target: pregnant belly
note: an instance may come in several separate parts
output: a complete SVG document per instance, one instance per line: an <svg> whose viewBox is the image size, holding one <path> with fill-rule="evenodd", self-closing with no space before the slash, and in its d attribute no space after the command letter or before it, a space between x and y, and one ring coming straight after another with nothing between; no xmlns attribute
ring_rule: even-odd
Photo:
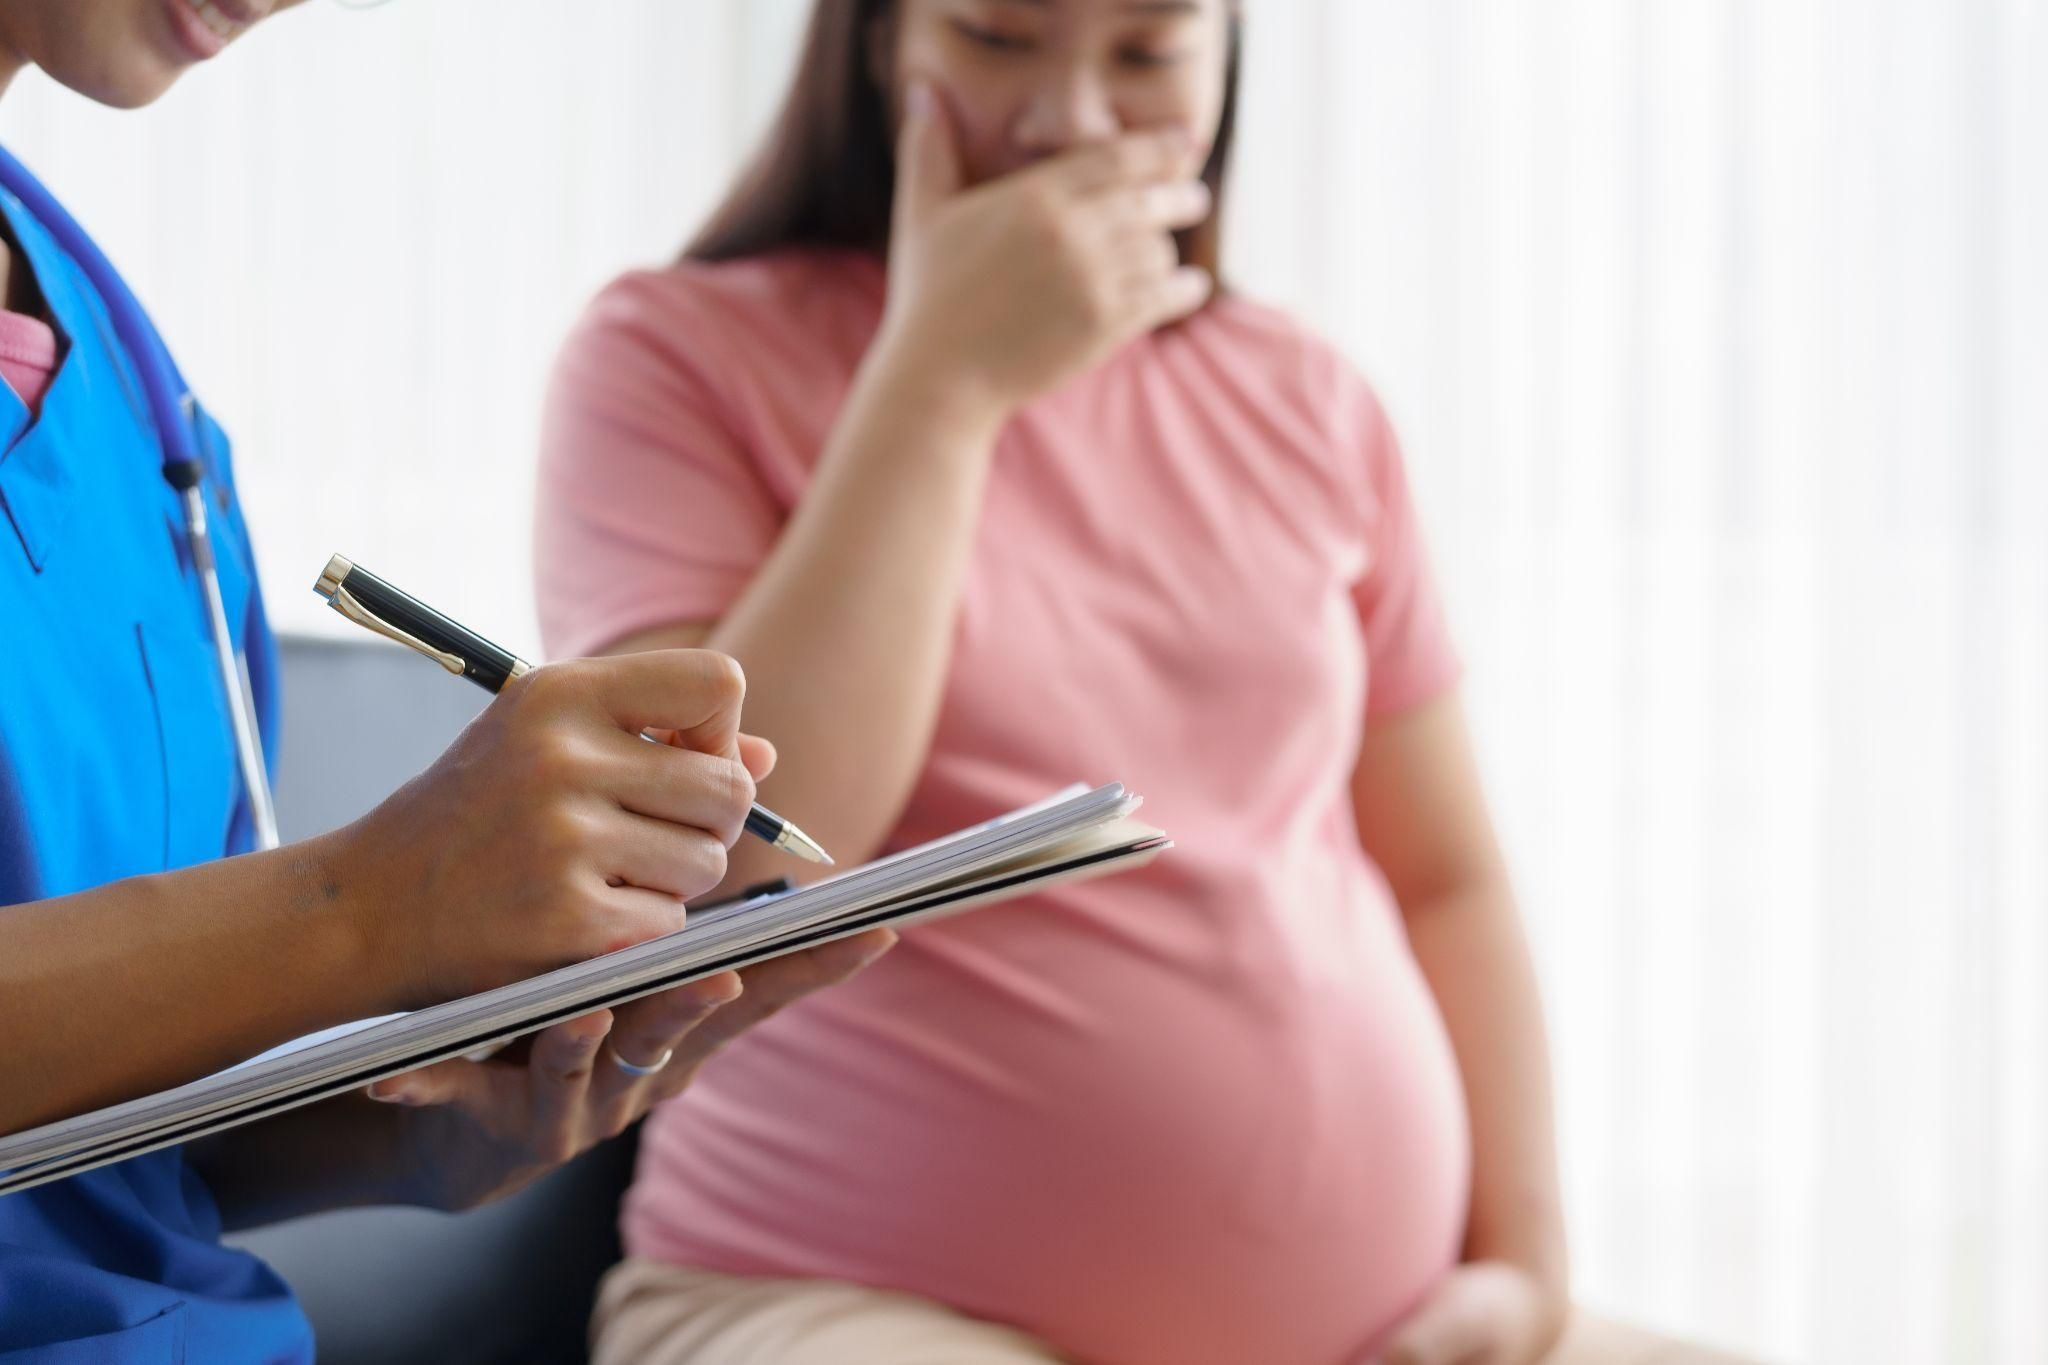
<svg viewBox="0 0 2048 1365"><path fill-rule="evenodd" d="M1223 962L1163 961L1089 935L1086 926L990 915L921 932L866 976L755 1031L651 1123L625 1225L631 1252L738 1274L843 1278L919 1294L979 1317L1014 1324L1091 1365L1349 1365L1417 1302L1454 1259L1463 1228L1469 1161L1458 1077L1433 1002L1396 933L1330 959L1276 972L1270 959L1252 980Z"/></svg>

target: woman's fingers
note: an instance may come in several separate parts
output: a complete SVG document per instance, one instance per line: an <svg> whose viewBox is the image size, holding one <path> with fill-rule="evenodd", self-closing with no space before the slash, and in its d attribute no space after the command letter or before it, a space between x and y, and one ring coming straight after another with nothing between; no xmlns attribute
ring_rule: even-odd
<svg viewBox="0 0 2048 1365"><path fill-rule="evenodd" d="M1120 239L1113 248L1118 275L1128 292L1136 292L1139 288L1153 284L1172 274L1181 265L1178 246L1172 237L1156 232L1131 233Z"/></svg>
<svg viewBox="0 0 2048 1365"><path fill-rule="evenodd" d="M1033 174L1045 175L1065 191L1084 196L1135 184L1169 181L1187 175L1191 139L1186 130L1176 127L1127 133L1050 161Z"/></svg>
<svg viewBox="0 0 2048 1365"><path fill-rule="evenodd" d="M1213 207L1213 198L1208 186L1200 180L1177 180L1167 182L1130 186L1100 197L1095 207L1114 232L1136 230L1157 234L1196 226L1208 217Z"/></svg>
<svg viewBox="0 0 2048 1365"><path fill-rule="evenodd" d="M1214 281L1207 271L1195 266L1179 266L1163 276L1155 276L1131 282L1131 306L1142 328L1156 327L1191 315L1203 307L1213 293Z"/></svg>
<svg viewBox="0 0 2048 1365"><path fill-rule="evenodd" d="M1403 1325L1380 1357L1379 1365L1461 1365L1488 1345L1490 1337L1485 1286L1460 1270L1454 1270L1435 1295Z"/></svg>
<svg viewBox="0 0 2048 1365"><path fill-rule="evenodd" d="M897 171L893 214L898 230L915 235L944 204L961 192L965 181L950 114L937 88L926 79L913 79L907 89L896 154Z"/></svg>

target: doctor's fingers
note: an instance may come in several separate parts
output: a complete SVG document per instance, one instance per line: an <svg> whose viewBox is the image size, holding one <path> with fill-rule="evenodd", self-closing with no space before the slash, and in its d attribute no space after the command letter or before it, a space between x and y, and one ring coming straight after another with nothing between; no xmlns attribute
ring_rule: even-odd
<svg viewBox="0 0 2048 1365"><path fill-rule="evenodd" d="M747 684L739 664L729 657L709 650L657 650L634 654L566 661L537 669L508 685L507 694L516 696L516 705L550 711L558 707L595 708L624 733L635 735L644 730L669 730L680 747L733 756L737 754L736 737Z"/></svg>
<svg viewBox="0 0 2048 1365"><path fill-rule="evenodd" d="M549 1166L568 1160L589 1145L591 1138L586 1125L588 1096L597 1070L603 1063L599 1054L616 1020L609 1009L553 1026L536 1036L526 1069L529 1090L522 1141L536 1160Z"/></svg>
<svg viewBox="0 0 2048 1365"><path fill-rule="evenodd" d="M741 759L654 743L621 732L605 741L593 778L596 785L626 811L657 821L707 832L729 846L736 841L756 795L755 779Z"/></svg>
<svg viewBox="0 0 2048 1365"><path fill-rule="evenodd" d="M743 968L739 973L745 988L738 998L709 1015L682 1039L669 1065L651 1079L652 1104L671 1097L685 1089L699 1068L728 1042L809 994L849 979L889 951L897 941L897 934L885 927Z"/></svg>
<svg viewBox="0 0 2048 1365"><path fill-rule="evenodd" d="M583 864L614 889L636 889L676 901L672 913L665 916L656 905L647 907L656 920L674 918L660 933L681 927L681 902L710 892L726 877L728 843L723 838L700 828L674 824L614 808L602 822L582 856ZM628 900L626 908L634 910L636 920L641 902Z"/></svg>
<svg viewBox="0 0 2048 1365"><path fill-rule="evenodd" d="M372 1099L411 1106L458 1106L471 1110L492 1132L530 1131L536 1078L546 1075L556 1090L587 1085L591 1072L590 1062L612 1026L611 1012L602 1010L555 1025L526 1041L524 1061L510 1061L511 1050L483 1062L456 1057L374 1082L366 1090ZM555 1123L572 1111L551 1101L546 1122Z"/></svg>
<svg viewBox="0 0 2048 1365"><path fill-rule="evenodd" d="M688 1034L742 995L742 982L735 972L723 972L618 1007L606 1054L601 1057L592 1080L589 1103L593 1125L601 1136L615 1135L661 1098L656 1091L684 1048ZM651 1074L636 1074L627 1067L656 1068Z"/></svg>

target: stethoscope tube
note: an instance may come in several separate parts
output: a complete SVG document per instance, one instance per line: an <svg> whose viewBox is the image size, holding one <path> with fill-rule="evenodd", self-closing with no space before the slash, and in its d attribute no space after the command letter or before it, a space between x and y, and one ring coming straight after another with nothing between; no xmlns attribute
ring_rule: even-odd
<svg viewBox="0 0 2048 1365"><path fill-rule="evenodd" d="M254 707L245 657L235 651L209 532L202 485L195 483L181 490L189 544L201 581L218 670L223 682L240 772L249 800L255 843L259 849L275 849L280 843L272 794L261 748L259 723Z"/></svg>
<svg viewBox="0 0 2048 1365"><path fill-rule="evenodd" d="M161 337L120 274L75 219L12 154L0 146L0 182L44 228L84 274L105 305L118 341L139 375L160 448L163 475L180 496L189 551L197 574L257 848L270 849L279 845L273 796L262 751L260 727L244 658L235 648L208 526L204 493L205 468L195 440L196 402Z"/></svg>

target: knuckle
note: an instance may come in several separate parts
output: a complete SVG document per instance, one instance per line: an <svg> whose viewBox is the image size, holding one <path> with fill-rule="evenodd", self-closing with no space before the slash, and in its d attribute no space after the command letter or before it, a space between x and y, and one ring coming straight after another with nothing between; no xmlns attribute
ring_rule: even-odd
<svg viewBox="0 0 2048 1365"><path fill-rule="evenodd" d="M504 694L510 696L524 709L552 710L587 692L593 684L593 662L585 660L568 660L531 670L508 684Z"/></svg>
<svg viewBox="0 0 2048 1365"><path fill-rule="evenodd" d="M726 845L714 838L700 837L692 840L691 856L683 874L694 884L680 892L686 896L700 895L714 888L724 880L728 867L728 855Z"/></svg>
<svg viewBox="0 0 2048 1365"><path fill-rule="evenodd" d="M544 859L552 864L563 865L577 863L601 836L601 823L594 814L572 803L558 801L544 805L536 816L532 839Z"/></svg>
<svg viewBox="0 0 2048 1365"><path fill-rule="evenodd" d="M1068 262L1073 255L1073 243L1069 233L1055 218L1035 218L1027 225L1030 250L1057 262Z"/></svg>
<svg viewBox="0 0 2048 1365"><path fill-rule="evenodd" d="M565 728L550 726L539 730L530 737L527 766L531 780L545 791L578 787L585 774L588 755L582 742Z"/></svg>
<svg viewBox="0 0 2048 1365"><path fill-rule="evenodd" d="M636 943L645 943L681 929L689 915L684 906L684 894L695 894L678 890L666 896L666 904L630 922L632 932L626 934ZM621 938L621 927L615 919L610 919L610 934L605 948L615 948ZM680 880L691 880L687 869L680 876Z"/></svg>
<svg viewBox="0 0 2048 1365"><path fill-rule="evenodd" d="M1072 237L1069 215L1061 198L1049 189L1041 188L1035 190L1026 200L1023 224L1039 245L1050 248L1064 247Z"/></svg>
<svg viewBox="0 0 2048 1365"><path fill-rule="evenodd" d="M701 651L706 687L718 700L731 703L743 700L746 693L746 680L744 670L738 661L729 655L716 651Z"/></svg>
<svg viewBox="0 0 2048 1365"><path fill-rule="evenodd" d="M721 783L720 797L735 825L744 818L757 796L757 786L751 774L739 760L724 759L720 761L717 780Z"/></svg>
<svg viewBox="0 0 2048 1365"><path fill-rule="evenodd" d="M631 932L630 922L623 920L614 905L598 892L577 888L569 893L570 912L575 927L565 936L576 947L569 960L580 961L604 955L639 938Z"/></svg>
<svg viewBox="0 0 2048 1365"><path fill-rule="evenodd" d="M1121 302L1106 281L1098 281L1085 293L1083 301L1085 318L1093 329L1100 330L1114 326L1121 317Z"/></svg>

